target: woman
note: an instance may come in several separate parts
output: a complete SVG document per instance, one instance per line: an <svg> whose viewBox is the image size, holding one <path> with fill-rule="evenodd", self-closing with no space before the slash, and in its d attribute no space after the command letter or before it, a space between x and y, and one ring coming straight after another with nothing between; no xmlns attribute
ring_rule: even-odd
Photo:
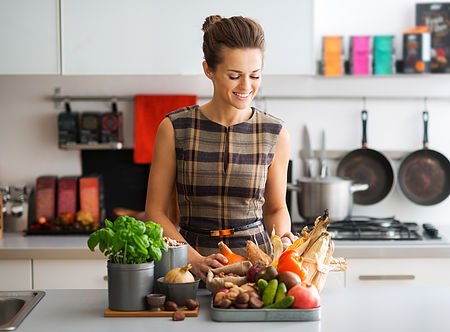
<svg viewBox="0 0 450 332"><path fill-rule="evenodd" d="M187 107L169 114L160 124L156 137L153 160L149 180L146 207L146 220L153 220L161 224L164 229L165 236L189 243L188 257L195 274L204 280L208 269L220 267L228 260L218 252L218 242L223 241L235 252L245 254L245 241L251 239L267 252L271 252L270 240L265 229L270 233L274 228L278 235L295 240L291 232L291 222L285 202L286 178L289 155L289 136L281 121L250 106L261 84L264 46L264 34L260 25L251 19L242 17L222 18L218 16L209 16L201 27L204 32L203 47L204 56L203 67L204 73L213 83L214 91L212 99L204 104ZM179 220L173 208L174 196L178 201ZM175 226L178 221L180 230Z"/></svg>

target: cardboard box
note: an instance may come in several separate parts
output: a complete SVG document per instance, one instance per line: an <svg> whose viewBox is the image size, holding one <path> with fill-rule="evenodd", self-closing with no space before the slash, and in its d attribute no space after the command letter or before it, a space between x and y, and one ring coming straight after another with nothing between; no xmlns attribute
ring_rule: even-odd
<svg viewBox="0 0 450 332"><path fill-rule="evenodd" d="M350 66L350 72L352 75L359 76L372 75L372 40L370 36L352 36L350 39L350 50L349 54Z"/></svg>
<svg viewBox="0 0 450 332"><path fill-rule="evenodd" d="M36 189L35 216L36 220L42 219L39 223L52 222L55 220L55 208L56 196L57 176L39 176L36 180Z"/></svg>
<svg viewBox="0 0 450 332"><path fill-rule="evenodd" d="M114 143L123 142L123 116L122 112L111 112L109 113L102 114L101 119L101 143Z"/></svg>
<svg viewBox="0 0 450 332"><path fill-rule="evenodd" d="M81 114L80 133L80 143L84 144L100 143L101 123L101 112L84 112Z"/></svg>
<svg viewBox="0 0 450 332"><path fill-rule="evenodd" d="M341 76L345 74L344 64L343 43L343 36L323 36L322 55L322 74L325 76Z"/></svg>
<svg viewBox="0 0 450 332"><path fill-rule="evenodd" d="M89 212L92 216L95 224L99 224L104 215L103 198L103 185L101 176L84 176L79 179L79 193L80 211Z"/></svg>
<svg viewBox="0 0 450 332"><path fill-rule="evenodd" d="M77 200L78 192L78 177L74 176L66 176L58 179L58 184L57 207L57 216L60 217L63 213L70 217L66 217L71 223L74 221L77 210L77 206L78 198Z"/></svg>
<svg viewBox="0 0 450 332"><path fill-rule="evenodd" d="M416 3L416 25L424 25L429 27L431 31L431 53L432 51L430 67L432 73L450 73L450 2L442 3Z"/></svg>
<svg viewBox="0 0 450 332"><path fill-rule="evenodd" d="M430 73L431 51L431 34L429 28L425 26L418 26L405 31L403 35L403 73Z"/></svg>
<svg viewBox="0 0 450 332"><path fill-rule="evenodd" d="M373 43L373 75L385 75L394 74L396 71L395 67L396 63L395 54L395 37L391 35L378 35L374 36Z"/></svg>

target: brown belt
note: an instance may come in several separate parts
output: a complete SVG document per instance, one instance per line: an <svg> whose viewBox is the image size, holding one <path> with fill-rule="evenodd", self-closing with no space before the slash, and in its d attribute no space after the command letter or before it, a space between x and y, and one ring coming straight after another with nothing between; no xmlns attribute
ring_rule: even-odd
<svg viewBox="0 0 450 332"><path fill-rule="evenodd" d="M208 235L214 237L227 236L231 236L235 234L237 232L243 231L257 227L263 224L261 220L258 220L254 222L249 224L237 227L225 229L218 229L214 230L197 228L198 227L193 227L189 225L180 225L180 228L187 231L202 234Z"/></svg>

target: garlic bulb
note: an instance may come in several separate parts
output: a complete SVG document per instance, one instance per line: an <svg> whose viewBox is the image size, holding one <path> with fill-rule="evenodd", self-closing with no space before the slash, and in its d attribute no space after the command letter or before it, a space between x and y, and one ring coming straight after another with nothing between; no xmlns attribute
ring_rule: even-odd
<svg viewBox="0 0 450 332"><path fill-rule="evenodd" d="M164 280L165 283L185 283L194 282L195 280L194 276L192 274L189 270L192 268L192 264L188 264L187 266L174 268L172 269L165 275Z"/></svg>

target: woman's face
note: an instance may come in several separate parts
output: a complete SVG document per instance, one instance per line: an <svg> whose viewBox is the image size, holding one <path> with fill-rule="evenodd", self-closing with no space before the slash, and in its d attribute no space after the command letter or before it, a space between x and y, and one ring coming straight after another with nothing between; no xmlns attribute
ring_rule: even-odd
<svg viewBox="0 0 450 332"><path fill-rule="evenodd" d="M204 62L205 74L212 80L214 87L214 99L222 105L242 110L248 108L251 102L256 95L261 83L261 74L263 58L261 50L255 48L233 49L223 47L221 57L223 59L222 63L218 64L215 70L211 71Z"/></svg>

